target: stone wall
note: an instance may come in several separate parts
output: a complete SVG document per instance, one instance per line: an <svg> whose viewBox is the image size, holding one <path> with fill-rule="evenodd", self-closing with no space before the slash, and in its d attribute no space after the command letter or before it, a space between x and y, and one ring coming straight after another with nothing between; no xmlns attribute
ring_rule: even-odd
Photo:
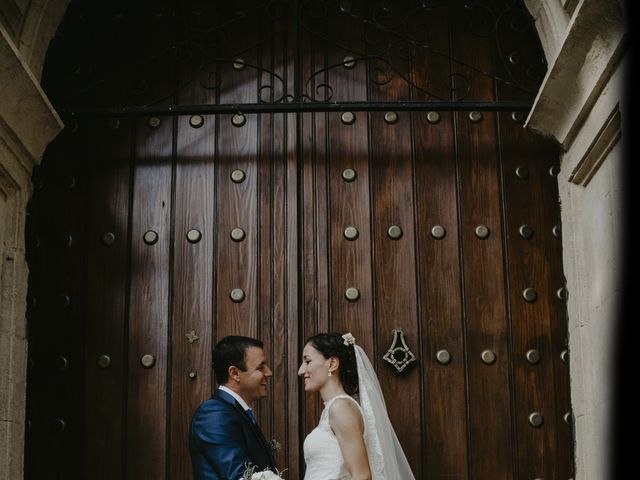
<svg viewBox="0 0 640 480"><path fill-rule="evenodd" d="M563 265L569 294L568 307L571 393L575 440L576 480L597 480L611 478L620 458L613 449L618 445L613 424L617 389L615 369L617 365L625 259L624 238L624 199L625 195L624 166L626 155L622 134L630 103L625 88L629 60L628 35L624 11L619 1L583 0L571 3L571 14L562 33L562 22L541 18L554 2L539 2L539 29L557 33L540 36L549 41L544 50L552 54L548 72L527 123L528 128L555 139L562 146L561 171L558 177L563 238ZM553 27L544 27L545 22L553 23Z"/></svg>
<svg viewBox="0 0 640 480"><path fill-rule="evenodd" d="M26 324L24 320L27 278L27 268L24 256L24 213L28 192L28 178L25 171L20 168L10 173L11 166L7 160L12 155L6 142L0 140L0 384L0 478L7 479L21 478L22 466L22 442L24 430L26 375ZM0 131L0 138L5 133Z"/></svg>
<svg viewBox="0 0 640 480"><path fill-rule="evenodd" d="M61 129L62 124L40 87L39 83L23 60L9 32L0 23L0 372L0 478L10 480L22 479L25 419L26 367L27 349L25 317L28 273L25 257L24 231L26 216L26 207L31 191L31 171L40 160L46 146Z"/></svg>

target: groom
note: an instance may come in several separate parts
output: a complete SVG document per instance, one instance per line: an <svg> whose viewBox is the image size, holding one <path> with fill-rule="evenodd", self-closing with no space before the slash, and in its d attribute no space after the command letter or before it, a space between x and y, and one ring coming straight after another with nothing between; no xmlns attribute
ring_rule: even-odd
<svg viewBox="0 0 640 480"><path fill-rule="evenodd" d="M190 453L195 480L241 480L247 465L257 466L255 472L264 470L268 468L275 472L276 468L268 445L260 429L256 423L251 408L254 401L267 396L267 381L273 374L267 364L262 342L252 338L240 336L228 336L218 342L213 351L213 366L217 382L220 386L211 398L202 403L192 417L190 429Z"/></svg>

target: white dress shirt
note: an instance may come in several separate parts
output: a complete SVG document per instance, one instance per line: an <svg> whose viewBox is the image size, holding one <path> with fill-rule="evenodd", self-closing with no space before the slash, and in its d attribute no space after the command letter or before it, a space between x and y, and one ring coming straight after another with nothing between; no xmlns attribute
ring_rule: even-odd
<svg viewBox="0 0 640 480"><path fill-rule="evenodd" d="M229 388L225 386L221 386L218 388L226 392L236 399L238 401L245 411L251 409L251 408L245 401L242 397L235 392Z"/></svg>

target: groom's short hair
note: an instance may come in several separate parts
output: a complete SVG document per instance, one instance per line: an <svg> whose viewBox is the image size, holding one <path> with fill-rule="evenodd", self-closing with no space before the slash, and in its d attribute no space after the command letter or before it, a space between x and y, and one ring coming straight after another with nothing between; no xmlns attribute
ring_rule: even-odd
<svg viewBox="0 0 640 480"><path fill-rule="evenodd" d="M221 339L215 346L213 350L213 367L216 379L219 385L223 385L227 383L229 375L228 370L230 366L236 366L242 371L246 371L247 367L245 361L245 352L250 347L257 347L262 349L264 345L262 341L250 337L242 336L228 336Z"/></svg>

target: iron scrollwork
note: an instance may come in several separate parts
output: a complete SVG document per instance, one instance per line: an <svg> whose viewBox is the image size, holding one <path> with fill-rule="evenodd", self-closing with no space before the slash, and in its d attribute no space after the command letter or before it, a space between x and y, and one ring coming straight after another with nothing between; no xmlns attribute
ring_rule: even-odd
<svg viewBox="0 0 640 480"><path fill-rule="evenodd" d="M369 82L379 87L389 84L397 76L415 92L420 92L429 99L447 101L454 95L457 102L467 99L473 82L473 75L478 75L512 87L524 93L534 94L547 67L542 56L535 58L525 57L506 37L506 32L521 34L534 29L532 17L515 0L490 2L470 1L438 1L402 2L402 6L387 0L367 4L366 11L358 11L351 6L351 2L306 0L300 7L301 27L310 33L312 37L349 53L351 62L366 64ZM441 19L451 15L462 15L467 25L467 32L476 37L486 38L495 46L503 73L498 75L446 51L436 45L429 32L433 30L429 17L439 11ZM361 25L364 30L364 44L361 50L341 43L314 28L310 19L316 20L323 16L327 17L333 9L334 17L341 15L349 17L353 23ZM421 52L451 62L455 71L446 78L439 79L439 86L425 81L412 68L411 63L415 61ZM317 77L324 77L330 71L344 66L343 62L338 62L312 72L304 82L307 91L301 95L307 101L332 101L334 89L327 81L318 83L316 89L325 93L320 99L314 95L311 87Z"/></svg>
<svg viewBox="0 0 640 480"><path fill-rule="evenodd" d="M238 6L221 7L222 2L183 3L146 10L123 4L117 7L73 4L51 47L52 59L68 71L50 94L58 108L64 111L94 101L99 108L164 105L179 98L192 84L201 86L200 102L224 106L226 95L248 78L257 86L253 100L243 93L244 103L225 102L242 110L242 105L275 105L336 104L347 95L336 90L342 84L331 80L340 76L340 70L363 66L360 78L377 91L377 101L384 102L388 86L390 94L387 101L399 101L390 92L400 83L405 83L406 101L417 99L426 102L449 102L478 101L470 97L475 82L482 78L506 86L522 97L533 99L547 66L539 49L527 47L535 36L533 20L519 0L433 0L393 2L388 0L354 2L341 0L273 0L240 2ZM455 51L436 32L442 31L440 19L454 19L465 42L478 40L490 44L496 58L493 67L477 64L463 55L464 44ZM135 53L119 53L132 32L144 31ZM361 32L355 45L351 37L340 38L334 33L349 25ZM427 62L444 62L451 67L437 69L438 78L421 69ZM111 36L113 43L86 42L101 35ZM322 60L312 63L302 59L315 51ZM262 51L272 52L276 59L263 59ZM275 52L273 45L284 45L286 50ZM94 35L87 35L96 24L99 31Z"/></svg>

